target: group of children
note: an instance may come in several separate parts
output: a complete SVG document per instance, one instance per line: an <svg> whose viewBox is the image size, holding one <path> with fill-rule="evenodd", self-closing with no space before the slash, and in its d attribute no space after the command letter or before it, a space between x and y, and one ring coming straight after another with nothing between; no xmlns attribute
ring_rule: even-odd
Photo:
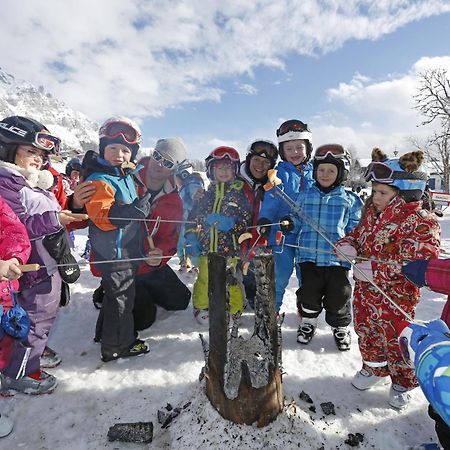
<svg viewBox="0 0 450 450"><path fill-rule="evenodd" d="M390 159L377 149L364 177L372 183L372 193L364 207L359 197L343 186L350 169L350 155L343 146L336 144L321 145L313 154L312 135L307 125L298 119L285 121L277 130L278 146L267 140L257 140L250 145L244 163L236 149L225 145L214 149L206 159L207 178L211 181L206 191L200 187L185 212L184 256L195 258L199 273L193 289L193 315L200 324L208 324L208 253L217 252L227 257L230 315L243 312L246 297L252 301L255 280L242 274L240 261L250 261L255 246L267 245L275 255L276 311L280 311L285 290L294 269L298 280L297 307L300 318L296 341L307 346L316 332L318 315L325 309L325 319L332 329L338 349L344 351L350 349L351 289L348 274L352 266L355 280L353 318L364 365L351 382L355 388L365 390L391 379L389 405L401 409L408 405L408 391L417 385L413 370L403 362L397 340L399 332L396 325L406 317L413 318L420 291L402 272L402 265L411 260L438 257L440 226L434 216L421 208L420 199L426 184L426 173L422 170L423 152L413 152L398 159ZM19 263L32 262L43 266L37 271L23 274L19 287L9 284L1 291L3 308L11 307L9 289L17 290L17 301L30 315L32 326L26 341L15 342L9 356L4 349L11 340L6 337L1 342L1 388L36 394L51 392L56 386L56 378L42 370L40 362L59 303L62 283L61 272L54 265L60 258L46 242L46 236L58 234L66 225L80 220L58 203L50 190L53 178L43 173L50 153L58 151L59 141L39 122L15 116L0 122L0 187L5 200L24 225L21 252L0 254L1 283L21 276ZM136 276L140 263L157 268L163 256L153 245L146 221L151 213L151 201L161 192L146 185L140 173L143 167L135 164L142 137L138 126L127 118L107 120L100 129L99 153L88 152L82 162L83 177L94 187L84 204L89 220L89 234L94 272L101 277L104 291L99 332L102 360L107 361L148 353L149 345L137 338L132 309L136 295ZM190 174L183 152L169 153L162 141L151 157L152 164L180 178L180 190ZM280 184L265 192L263 188L270 170L275 166L279 155L282 160L276 167ZM251 229L253 237L242 245L239 237ZM280 230L285 236L281 244L275 237ZM1 229L0 244L7 238Z"/></svg>

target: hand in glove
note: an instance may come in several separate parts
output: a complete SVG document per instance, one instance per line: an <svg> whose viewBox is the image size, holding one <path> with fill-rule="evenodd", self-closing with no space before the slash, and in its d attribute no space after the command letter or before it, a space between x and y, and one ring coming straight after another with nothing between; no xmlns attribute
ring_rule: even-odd
<svg viewBox="0 0 450 450"><path fill-rule="evenodd" d="M399 342L403 357L406 363L412 367L417 367L420 360L423 354L432 347L439 343L446 344L450 343L449 335L450 331L447 325L441 319L437 319L430 322L424 322L420 324L416 323L411 323L406 327L403 330L399 336Z"/></svg>
<svg viewBox="0 0 450 450"><path fill-rule="evenodd" d="M357 254L357 250L351 245L347 243L340 243L335 246L336 248L335 253L338 259L344 261L353 260L356 258ZM344 254L347 258L343 257Z"/></svg>
<svg viewBox="0 0 450 450"><path fill-rule="evenodd" d="M215 226L216 225L219 231L227 232L231 230L235 223L235 218L230 217L220 214L216 213L212 213L207 216L207 224L211 226Z"/></svg>
<svg viewBox="0 0 450 450"><path fill-rule="evenodd" d="M65 228L61 228L58 232L43 237L42 244L51 256L55 259L58 264L64 265L57 268L62 278L66 283L73 283L79 279L81 273L76 260L71 252L67 232Z"/></svg>
<svg viewBox="0 0 450 450"><path fill-rule="evenodd" d="M185 235L185 252L187 256L190 256L195 257L200 256L201 252L201 248L198 240L196 235L193 233L189 233Z"/></svg>
<svg viewBox="0 0 450 450"><path fill-rule="evenodd" d="M146 219L150 212L150 203L151 193L147 193L142 197L136 199L130 204L118 204L116 203L110 208L108 216L111 223L119 228L123 228L129 224L130 220L125 219Z"/></svg>
<svg viewBox="0 0 450 450"><path fill-rule="evenodd" d="M295 224L293 218L290 216L284 216L280 221L280 228L282 232L287 233L293 231L295 227Z"/></svg>
<svg viewBox="0 0 450 450"><path fill-rule="evenodd" d="M257 223L257 232L263 237L267 238L270 233L271 228L269 227L271 226L263 226L271 223L271 222L269 219L265 218L260 218Z"/></svg>
<svg viewBox="0 0 450 450"><path fill-rule="evenodd" d="M418 287L422 287L426 285L426 279L425 274L428 266L429 260L416 260L408 263L402 266L401 270L405 277L412 283L418 286Z"/></svg>
<svg viewBox="0 0 450 450"><path fill-rule="evenodd" d="M373 281L372 261L368 260L360 263L355 264L353 268L353 276L355 280L357 280L367 282Z"/></svg>

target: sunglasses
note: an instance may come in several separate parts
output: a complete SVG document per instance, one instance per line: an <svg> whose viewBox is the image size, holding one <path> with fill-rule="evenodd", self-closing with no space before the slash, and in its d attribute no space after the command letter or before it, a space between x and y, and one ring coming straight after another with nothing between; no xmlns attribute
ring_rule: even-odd
<svg viewBox="0 0 450 450"><path fill-rule="evenodd" d="M231 160L233 162L239 162L240 160L240 156L238 152L234 148L225 146L222 146L217 148L212 152L210 156L214 159L222 159L227 158Z"/></svg>
<svg viewBox="0 0 450 450"><path fill-rule="evenodd" d="M364 173L364 178L367 182L372 180L377 182L384 183L390 183L393 181L393 177L394 171L390 167L385 164L381 162L372 162L366 169Z"/></svg>
<svg viewBox="0 0 450 450"><path fill-rule="evenodd" d="M172 161L164 157L156 150L154 150L152 154L152 158L156 161L161 163L159 164L162 164L162 166L168 169L173 169L175 165L176 164Z"/></svg>
<svg viewBox="0 0 450 450"><path fill-rule="evenodd" d="M287 133L295 131L298 132L309 131L308 128L307 124L304 123L299 120L293 119L285 122L279 127L276 133L277 137L281 136Z"/></svg>
<svg viewBox="0 0 450 450"><path fill-rule="evenodd" d="M57 154L59 153L61 140L53 135L43 132L39 132L35 134L33 146L34 145L35 147L48 152L53 152Z"/></svg>
<svg viewBox="0 0 450 450"><path fill-rule="evenodd" d="M101 132L105 137L114 139L120 136L129 144L135 144L140 143L141 137L137 130L129 124L125 122L120 121L116 121L107 123L101 130Z"/></svg>
<svg viewBox="0 0 450 450"><path fill-rule="evenodd" d="M341 145L337 144L328 144L318 147L315 152L314 157L314 158L320 160L324 159L329 155L339 159L347 155L345 150Z"/></svg>

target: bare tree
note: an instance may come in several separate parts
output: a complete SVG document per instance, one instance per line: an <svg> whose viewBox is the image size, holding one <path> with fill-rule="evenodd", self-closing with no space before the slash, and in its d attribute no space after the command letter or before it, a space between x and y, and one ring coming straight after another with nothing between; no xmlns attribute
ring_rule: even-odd
<svg viewBox="0 0 450 450"><path fill-rule="evenodd" d="M450 122L450 80L445 69L441 68L435 69L431 69L419 75L419 87L418 92L414 97L415 103L415 107L425 119L422 123L423 126L439 119L444 124Z"/></svg>
<svg viewBox="0 0 450 450"><path fill-rule="evenodd" d="M443 189L447 192L449 192L450 184L450 120L440 131L436 132L431 136L427 138L425 142L422 142L415 137L408 138L408 141L415 147L424 151L429 166L432 170L440 175L443 181Z"/></svg>

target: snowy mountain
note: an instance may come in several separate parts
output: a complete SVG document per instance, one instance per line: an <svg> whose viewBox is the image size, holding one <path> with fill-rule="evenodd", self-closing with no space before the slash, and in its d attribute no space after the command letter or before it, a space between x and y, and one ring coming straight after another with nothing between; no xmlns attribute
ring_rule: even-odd
<svg viewBox="0 0 450 450"><path fill-rule="evenodd" d="M36 87L25 81L16 79L11 75L5 72L0 67L0 117L2 118L13 115L22 115L32 117L46 125L51 132L62 139L62 149L61 153L63 157L68 157L85 152L86 150L95 148L98 144L98 124L83 114L70 108L47 92L43 86Z"/></svg>

